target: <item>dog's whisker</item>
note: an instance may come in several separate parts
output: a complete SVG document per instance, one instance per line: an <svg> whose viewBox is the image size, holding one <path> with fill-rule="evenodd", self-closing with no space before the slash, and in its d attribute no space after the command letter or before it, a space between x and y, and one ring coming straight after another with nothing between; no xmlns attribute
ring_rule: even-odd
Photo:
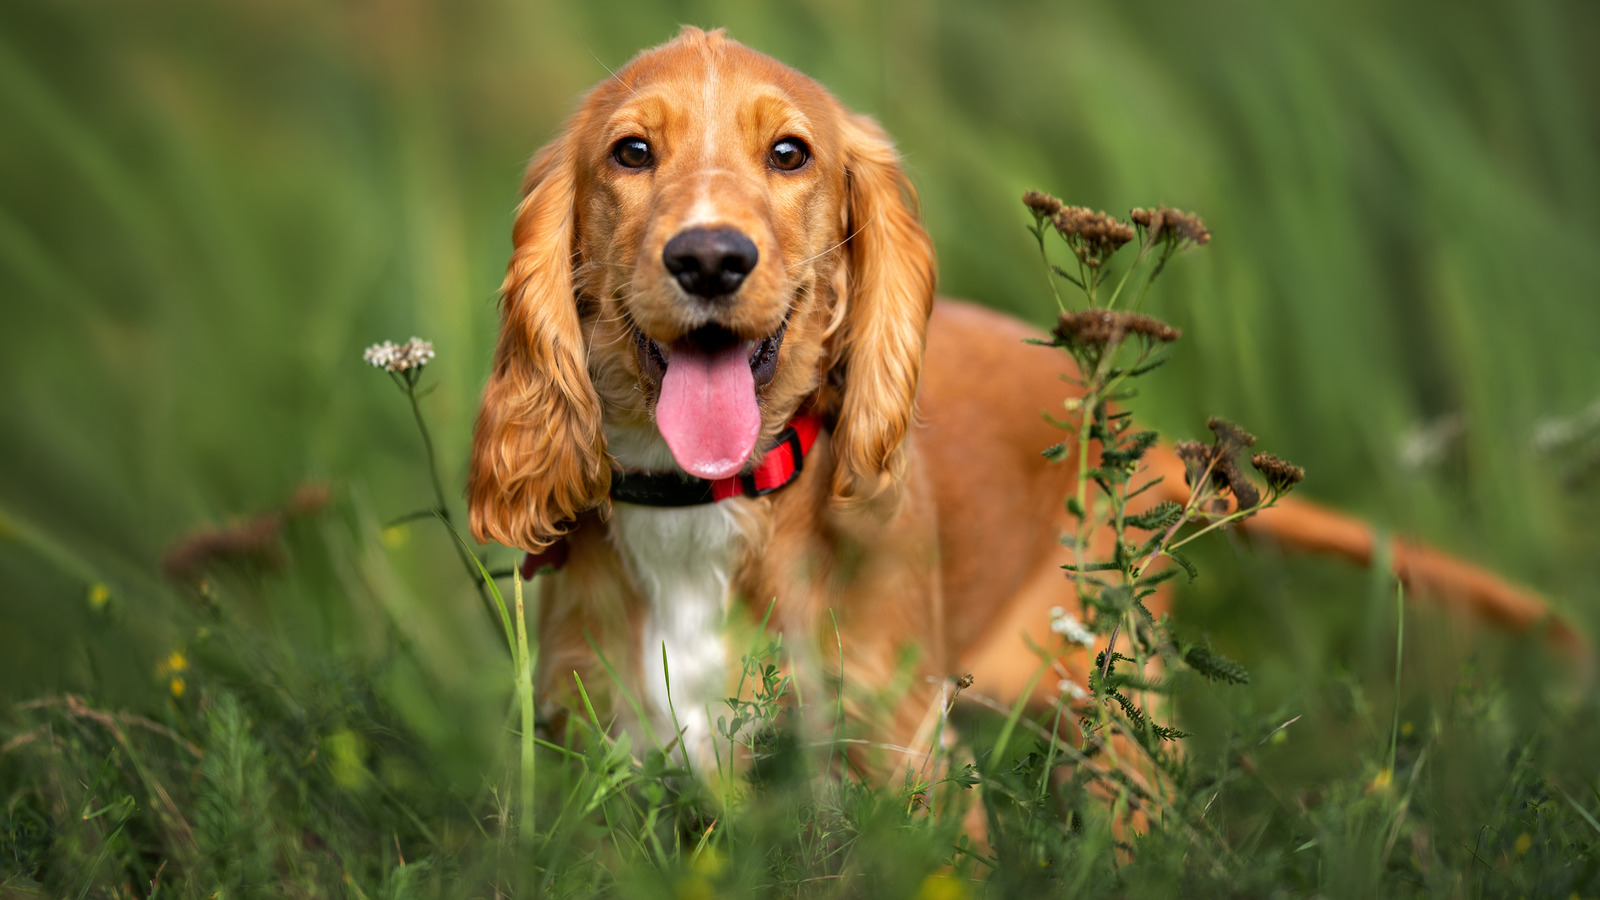
<svg viewBox="0 0 1600 900"><path fill-rule="evenodd" d="M626 320L621 315L609 320L596 320L595 327L589 328L589 352L592 356L596 348L608 350L615 346L623 344L630 339L633 331L631 326L615 329L612 337L601 343L595 343L595 333L600 330L600 326L615 325L627 325Z"/></svg>
<svg viewBox="0 0 1600 900"><path fill-rule="evenodd" d="M638 92L630 85L621 79L616 72L606 65L594 51L586 45L585 49L589 52L594 59L610 74L611 78L616 80L632 93L634 96L638 96Z"/></svg>
<svg viewBox="0 0 1600 900"><path fill-rule="evenodd" d="M835 244L818 253L785 267L789 272L801 266L805 265L830 253L846 244L861 233L874 220L870 218L853 232Z"/></svg>

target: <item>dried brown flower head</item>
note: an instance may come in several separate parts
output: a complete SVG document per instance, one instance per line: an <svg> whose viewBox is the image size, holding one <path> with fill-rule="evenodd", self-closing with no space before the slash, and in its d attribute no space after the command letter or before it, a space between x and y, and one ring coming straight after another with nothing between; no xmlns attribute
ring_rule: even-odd
<svg viewBox="0 0 1600 900"><path fill-rule="evenodd" d="M1129 332L1156 342L1169 343L1182 338L1182 331L1151 316L1135 313L1120 313L1124 318L1124 327Z"/></svg>
<svg viewBox="0 0 1600 900"><path fill-rule="evenodd" d="M1134 239L1137 235L1132 226L1102 212L1096 212L1084 207L1064 207L1054 214L1052 221L1058 232L1066 239L1079 238L1090 253L1113 250Z"/></svg>
<svg viewBox="0 0 1600 900"><path fill-rule="evenodd" d="M1237 509L1242 510L1250 509L1259 505L1261 501L1260 491L1242 472L1233 458L1229 457L1220 462L1213 472L1213 478L1219 487L1225 487L1233 496L1237 502Z"/></svg>
<svg viewBox="0 0 1600 900"><path fill-rule="evenodd" d="M1201 443L1193 440L1183 440L1174 445L1175 453L1185 465L1185 482L1192 486L1195 481L1210 464L1215 452L1215 446Z"/></svg>
<svg viewBox="0 0 1600 900"><path fill-rule="evenodd" d="M1038 190L1027 190L1023 196L1023 203L1040 218L1050 218L1061 212L1065 208L1065 204L1060 200L1049 194Z"/></svg>
<svg viewBox="0 0 1600 900"><path fill-rule="evenodd" d="M1251 464L1262 474L1271 490L1279 495L1290 490L1304 478L1304 471L1302 467L1294 465L1272 454L1260 453L1251 456Z"/></svg>
<svg viewBox="0 0 1600 900"><path fill-rule="evenodd" d="M1211 417L1206 423L1216 436L1215 444L1203 444L1197 441L1182 441L1175 445L1175 453L1185 465L1185 482L1192 486L1204 475L1210 487L1217 491L1230 493L1236 501L1238 510L1248 510L1259 506L1263 500L1260 488L1245 475L1238 462L1238 454L1255 443L1256 438L1238 425L1218 417ZM1252 463L1259 459L1277 459L1264 454L1257 454ZM1226 501L1221 501L1221 512L1226 512ZM1273 485L1273 475L1268 475L1269 486ZM1274 493L1283 492L1274 486Z"/></svg>
<svg viewBox="0 0 1600 900"><path fill-rule="evenodd" d="M1215 434L1218 446L1224 456L1231 458L1240 451L1254 445L1256 437L1238 425L1222 418L1213 416L1208 419L1207 426Z"/></svg>
<svg viewBox="0 0 1600 900"><path fill-rule="evenodd" d="M1146 230L1148 240L1155 241L1167 236L1179 241L1187 241L1197 245L1209 244L1210 233L1198 215L1162 206L1153 210L1137 209L1130 211L1130 219Z"/></svg>
<svg viewBox="0 0 1600 900"><path fill-rule="evenodd" d="M1193 440L1184 440L1176 443L1174 448L1177 456L1187 464L1203 466L1210 460L1213 450L1212 446Z"/></svg>
<svg viewBox="0 0 1600 900"><path fill-rule="evenodd" d="M1130 312L1099 309L1090 309L1079 312L1065 312L1060 314L1056 328L1051 332L1063 343L1069 345L1104 346L1120 343L1127 335L1135 335L1156 343L1167 343L1180 339L1183 332L1151 316Z"/></svg>

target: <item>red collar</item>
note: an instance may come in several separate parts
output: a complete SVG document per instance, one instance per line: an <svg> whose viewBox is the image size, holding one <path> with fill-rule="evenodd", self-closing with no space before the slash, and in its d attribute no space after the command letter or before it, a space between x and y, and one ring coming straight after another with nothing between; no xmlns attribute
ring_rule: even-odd
<svg viewBox="0 0 1600 900"><path fill-rule="evenodd" d="M777 437L775 446L764 456L760 464L749 475L733 476L712 482L712 498L715 503L740 495L756 497L771 493L794 481L801 473L805 456L810 452L821 430L821 421L815 413L807 411L796 415Z"/></svg>
<svg viewBox="0 0 1600 900"><path fill-rule="evenodd" d="M659 507L681 507L719 502L741 496L758 497L774 492L793 482L801 473L804 461L821 430L821 421L814 412L799 413L778 436L775 444L751 472L715 480L700 479L673 472L629 472L613 475L610 493L612 501ZM523 578L530 578L543 567L560 568L566 563L567 549L564 539L537 553L527 554L521 567Z"/></svg>

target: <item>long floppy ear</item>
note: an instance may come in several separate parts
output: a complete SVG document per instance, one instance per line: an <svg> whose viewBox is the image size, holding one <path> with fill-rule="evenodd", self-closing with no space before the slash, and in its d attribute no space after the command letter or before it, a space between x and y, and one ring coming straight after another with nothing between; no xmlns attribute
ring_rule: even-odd
<svg viewBox="0 0 1600 900"><path fill-rule="evenodd" d="M835 374L843 389L832 444L837 463L831 489L841 501L870 500L897 483L904 467L902 444L911 425L928 321L935 290L935 264L931 241L917 219L915 192L902 172L894 148L878 124L865 116L848 116L845 125L847 181L848 288Z"/></svg>
<svg viewBox="0 0 1600 900"><path fill-rule="evenodd" d="M501 291L501 329L473 438L468 490L470 524L475 539L538 551L560 538L578 513L603 501L609 488L600 402L589 377L573 282L576 226L576 171L571 149L564 137L541 150L529 167L513 230L514 250Z"/></svg>

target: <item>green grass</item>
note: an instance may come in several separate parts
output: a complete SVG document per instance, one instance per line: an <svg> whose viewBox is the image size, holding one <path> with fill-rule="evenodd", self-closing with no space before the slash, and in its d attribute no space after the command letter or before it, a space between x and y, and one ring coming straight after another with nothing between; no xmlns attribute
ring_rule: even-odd
<svg viewBox="0 0 1600 900"><path fill-rule="evenodd" d="M1600 253L1599 63L1587 47L1600 11L1582 2L1358 4L825 3L771 7L726 2L341 6L16 0L0 8L0 369L0 798L0 895L91 896L162 896L494 896L495 886L568 895L939 895L929 873L983 874L988 867L952 850L955 822L904 815L904 796L813 778L805 755L728 810L610 748L538 752L533 841L521 844L519 719L507 646L435 523L384 524L433 501L409 410L358 358L366 343L420 333L439 348L425 405L452 500L495 327L494 306L520 168L587 86L683 21L715 25L819 78L898 137L941 255L942 289L1043 321L1051 314L1016 197L1030 186L1115 212L1156 201L1201 211L1217 238L1167 278L1152 306L1187 334L1137 410L1167 436L1195 436L1212 412L1242 422L1310 473L1302 492L1428 539L1535 586L1592 633L1599 619L1594 434L1550 456L1534 450L1537 422L1576 415L1600 394ZM978 760L999 822L988 893L1600 896L1600 745L1593 685L1525 646L1416 608L1407 618L1397 691L1394 597L1365 573L1220 539L1199 552L1204 578L1179 598L1179 627L1250 666L1249 687L1186 690L1177 705L1195 775L1179 815L1126 856L1114 853L1096 805L1072 792L1005 800L1040 777L1023 741L1011 760ZM334 486L328 507L288 522L269 559L215 570L206 593L173 586L158 561L184 535L283 504L307 480ZM1429 466L1407 467L1397 449L1410 428L1455 413L1466 428ZM966 726L980 750L998 723L976 714ZM160 671L176 649L187 668Z"/></svg>

